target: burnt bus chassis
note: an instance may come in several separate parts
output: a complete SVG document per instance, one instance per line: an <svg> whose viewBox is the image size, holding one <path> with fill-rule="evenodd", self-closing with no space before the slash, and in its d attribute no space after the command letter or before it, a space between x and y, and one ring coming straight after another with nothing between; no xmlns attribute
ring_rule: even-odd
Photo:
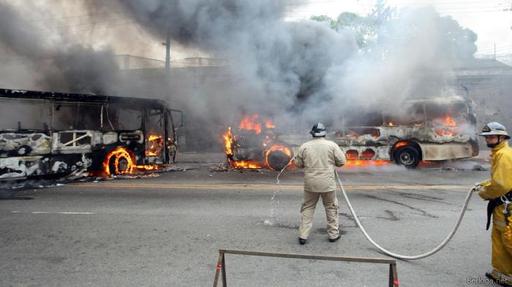
<svg viewBox="0 0 512 287"><path fill-rule="evenodd" d="M28 178L58 178L80 170L92 172L97 175L103 175L103 163L108 153L119 147L126 148L134 158L136 165L143 165L149 163L145 154L148 128L146 123L150 109L162 110L164 118L163 139L164 141L162 159L158 164L169 164L172 159L169 150L169 145L167 141L170 135L169 129L170 127L174 141L176 136L171 111L178 112L183 116L182 111L166 108L165 102L157 99L147 99L86 94L34 91L7 89L0 89L0 99L41 100L41 104L49 102L54 105L61 103L85 103L102 105L117 104L135 107L140 107L143 112L142 124L139 130L116 130L117 140L104 144L91 142L89 149L79 152L73 152L54 149L54 134L61 133L65 136L66 130L55 130L52 126L53 120L43 129L23 129L17 128L6 130L0 130L0 137L6 136L33 137L33 138L48 137L51 145L49 152L39 153L33 152L30 146L23 145L15 150L0 150L0 162L4 160L16 161L31 173L15 175L20 172L0 163L0 181ZM81 133L93 133L104 135L109 133L99 127L95 130L74 130L68 132Z"/></svg>

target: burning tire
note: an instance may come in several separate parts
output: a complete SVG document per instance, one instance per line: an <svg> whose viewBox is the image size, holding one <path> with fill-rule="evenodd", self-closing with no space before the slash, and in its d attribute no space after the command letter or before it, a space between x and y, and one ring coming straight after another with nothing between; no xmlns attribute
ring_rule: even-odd
<svg viewBox="0 0 512 287"><path fill-rule="evenodd" d="M117 175L129 173L130 170L129 159L125 156L124 155L117 158L111 158L109 163L110 171L111 171L113 175Z"/></svg>
<svg viewBox="0 0 512 287"><path fill-rule="evenodd" d="M114 175L128 174L133 172L135 168L134 159L133 155L126 148L122 147L117 147L109 152L106 156L103 165L104 171L107 176Z"/></svg>
<svg viewBox="0 0 512 287"><path fill-rule="evenodd" d="M404 166L408 168L413 168L417 167L417 166L421 160L420 151L416 148L413 146L408 145L410 146L401 147L394 152L394 158L396 163Z"/></svg>
<svg viewBox="0 0 512 287"><path fill-rule="evenodd" d="M276 150L278 151L273 151L268 154L267 161L269 167L274 170L279 171L283 169L290 162L291 158L289 155L282 151Z"/></svg>

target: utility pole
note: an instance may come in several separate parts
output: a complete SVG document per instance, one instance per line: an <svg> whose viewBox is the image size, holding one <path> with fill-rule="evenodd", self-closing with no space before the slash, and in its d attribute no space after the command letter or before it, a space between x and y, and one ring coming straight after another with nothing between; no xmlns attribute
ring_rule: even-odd
<svg viewBox="0 0 512 287"><path fill-rule="evenodd" d="M170 44L171 46L170 39L170 28L168 28L167 31L166 36L166 40L165 44L166 50L165 69L165 71L167 78L170 78Z"/></svg>
<svg viewBox="0 0 512 287"><path fill-rule="evenodd" d="M494 60L496 60L496 44L494 41Z"/></svg>

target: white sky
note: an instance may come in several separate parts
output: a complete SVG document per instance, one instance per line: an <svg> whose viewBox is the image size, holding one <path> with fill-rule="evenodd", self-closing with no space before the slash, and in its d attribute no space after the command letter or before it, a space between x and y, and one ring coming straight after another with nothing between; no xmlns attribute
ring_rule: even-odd
<svg viewBox="0 0 512 287"><path fill-rule="evenodd" d="M477 33L478 37L477 44L478 50L476 55L490 55L494 54L494 45L496 45L496 53L498 56L512 54L512 0L408 0L386 0L388 6L400 8L432 5L444 16L448 15L455 19L462 26L470 29ZM313 15L325 15L335 18L341 13L347 11L354 12L362 15L366 15L374 5L377 0L309 0L307 4L300 6L290 6L288 14L288 20L308 19Z"/></svg>

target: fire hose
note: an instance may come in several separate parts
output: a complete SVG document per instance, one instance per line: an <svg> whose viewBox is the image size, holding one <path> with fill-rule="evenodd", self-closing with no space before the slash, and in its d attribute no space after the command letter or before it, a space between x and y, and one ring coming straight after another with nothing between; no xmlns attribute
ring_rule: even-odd
<svg viewBox="0 0 512 287"><path fill-rule="evenodd" d="M357 225L360 229L364 235L366 239L380 251L385 254L391 257L404 260L416 260L428 257L436 253L446 246L447 244L452 238L458 229L459 227L473 193L477 188L477 186L473 187L467 194L463 205L458 218L454 227L445 239L438 245L433 249L427 252L421 254L415 255L404 255L392 252L384 248L372 239L367 232L365 228L360 221L350 201L344 188L338 172L335 170L335 175L337 182L338 187L340 188L351 213ZM292 158L289 164L284 167L277 176L277 184L280 185L279 178L280 176L289 165L290 165L294 158Z"/></svg>

